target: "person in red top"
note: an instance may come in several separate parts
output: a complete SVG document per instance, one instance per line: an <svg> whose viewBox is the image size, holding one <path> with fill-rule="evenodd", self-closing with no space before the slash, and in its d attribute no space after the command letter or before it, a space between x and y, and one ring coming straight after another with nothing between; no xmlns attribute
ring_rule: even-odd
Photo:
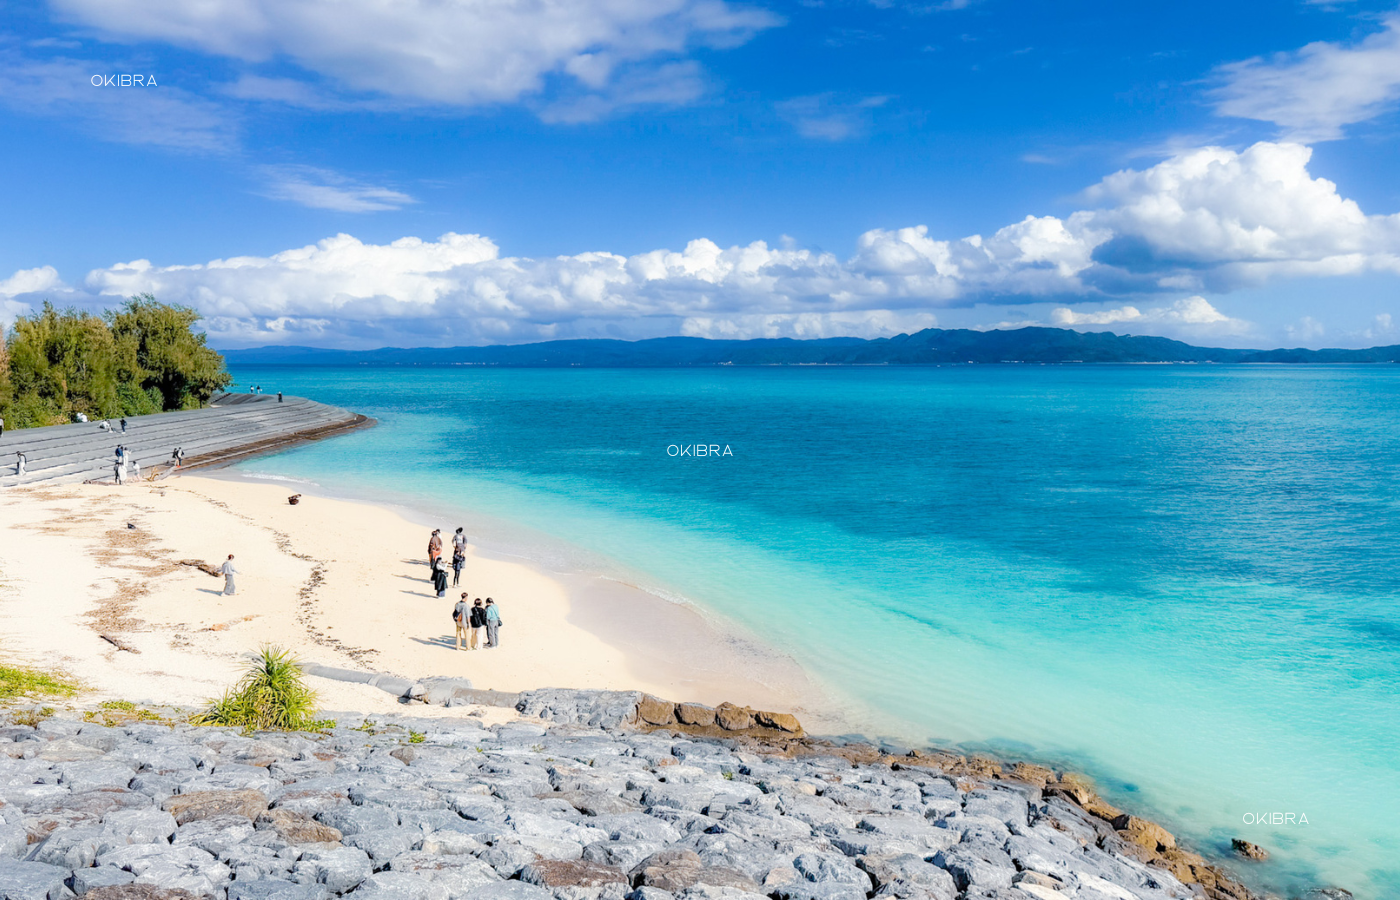
<svg viewBox="0 0 1400 900"><path fill-rule="evenodd" d="M430 574L442 552L442 540L440 536L440 530L434 528L428 546L428 558L430 569Z"/></svg>

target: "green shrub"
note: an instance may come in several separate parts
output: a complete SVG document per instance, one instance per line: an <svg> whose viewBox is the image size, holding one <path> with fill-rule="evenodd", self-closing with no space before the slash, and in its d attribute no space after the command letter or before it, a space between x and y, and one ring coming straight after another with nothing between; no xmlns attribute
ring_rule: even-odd
<svg viewBox="0 0 1400 900"><path fill-rule="evenodd" d="M265 645L235 687L216 700L211 700L207 710L191 718L192 724L241 727L246 730L318 730L326 724L316 719L316 694L304 684L302 670L292 659L288 651Z"/></svg>

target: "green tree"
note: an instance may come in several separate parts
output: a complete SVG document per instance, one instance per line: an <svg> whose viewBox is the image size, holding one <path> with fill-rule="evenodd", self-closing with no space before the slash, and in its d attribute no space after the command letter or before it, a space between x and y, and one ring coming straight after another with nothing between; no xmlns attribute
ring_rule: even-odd
<svg viewBox="0 0 1400 900"><path fill-rule="evenodd" d="M225 369L222 356L206 345L207 335L193 330L200 314L188 307L161 303L148 293L131 297L121 309L106 315L117 345L131 350L133 363L123 379L128 384L139 384L143 391L154 389L160 393L162 407L167 410L195 407L203 404L214 393L230 385L233 380Z"/></svg>
<svg viewBox="0 0 1400 900"><path fill-rule="evenodd" d="M131 298L121 309L101 317L76 309L58 310L47 302L39 313L17 319L7 339L0 337L0 413L9 428L34 427L71 421L78 412L93 418L111 418L198 406L231 382L220 355L206 345L206 335L192 331L199 315L186 307L161 304L148 294Z"/></svg>
<svg viewBox="0 0 1400 900"><path fill-rule="evenodd" d="M8 345L11 418L17 428L68 422L75 413L83 412L96 418L122 414L117 394L119 350L111 332L102 319L89 313L71 309L61 312L47 302L39 314L17 319Z"/></svg>

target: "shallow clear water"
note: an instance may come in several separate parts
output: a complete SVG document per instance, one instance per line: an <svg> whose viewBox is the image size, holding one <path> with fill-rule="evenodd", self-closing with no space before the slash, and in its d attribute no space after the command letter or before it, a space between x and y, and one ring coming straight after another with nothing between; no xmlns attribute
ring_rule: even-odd
<svg viewBox="0 0 1400 900"><path fill-rule="evenodd" d="M1367 897L1400 897L1400 543L1400 367L1012 367L681 369L677 370L529 370L239 367L239 381L342 405L379 418L381 427L244 464L245 471L300 477L371 497L397 497L441 509L469 509L561 540L535 549L548 563L633 578L739 621L864 706L871 725L908 740L954 741L1075 764L1097 775L1111 797L1150 811L1199 843L1225 847L1237 835L1273 849L1276 860L1256 870L1272 885L1334 882ZM732 457L668 456L667 445L728 444ZM1269 812L1304 814L1307 825L1259 826L1246 819Z"/></svg>

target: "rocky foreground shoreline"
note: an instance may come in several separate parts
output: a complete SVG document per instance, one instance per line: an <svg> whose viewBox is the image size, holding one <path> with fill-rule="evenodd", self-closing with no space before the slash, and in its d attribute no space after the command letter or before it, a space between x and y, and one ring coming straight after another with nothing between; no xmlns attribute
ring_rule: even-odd
<svg viewBox="0 0 1400 900"><path fill-rule="evenodd" d="M1193 897L1245 900L1254 896L1223 872L1184 850L1162 828L1109 807L1084 782L1046 768L939 754L890 756L869 745L833 745L797 736L709 738L630 717L637 695L553 690L520 696L520 718L489 727L474 718L345 717L324 733L255 733L188 725L135 709L65 712L0 729L0 897L27 900L214 897L220 900L319 900L343 895L366 900L906 900L1162 900Z"/></svg>

